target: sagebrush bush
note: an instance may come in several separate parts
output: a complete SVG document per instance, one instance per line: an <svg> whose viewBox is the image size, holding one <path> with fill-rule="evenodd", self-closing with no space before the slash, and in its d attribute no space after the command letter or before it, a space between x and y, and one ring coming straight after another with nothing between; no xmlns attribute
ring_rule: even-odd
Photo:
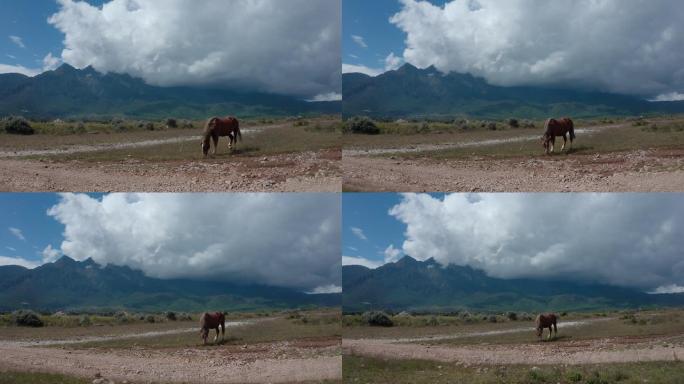
<svg viewBox="0 0 684 384"><path fill-rule="evenodd" d="M386 313L379 311L371 311L369 312L365 312L362 316L364 323L373 326L379 326L390 327L394 325L392 320Z"/></svg>
<svg viewBox="0 0 684 384"><path fill-rule="evenodd" d="M27 120L22 117L11 116L3 120L4 129L7 133L12 134L31 135L35 133L34 129L31 126Z"/></svg>
<svg viewBox="0 0 684 384"><path fill-rule="evenodd" d="M177 316L176 316L175 312L170 311L166 313L166 318L171 321L175 321L177 320Z"/></svg>
<svg viewBox="0 0 684 384"><path fill-rule="evenodd" d="M380 130L372 120L368 118L364 117L354 117L347 120L343 127L343 133L364 134L379 134Z"/></svg>
<svg viewBox="0 0 684 384"><path fill-rule="evenodd" d="M79 319L79 326L85 327L88 326L92 325L92 322L89 316L87 315L82 315Z"/></svg>
<svg viewBox="0 0 684 384"><path fill-rule="evenodd" d="M178 126L176 119L170 118L169 118L166 120L166 124L167 128L177 128Z"/></svg>
<svg viewBox="0 0 684 384"><path fill-rule="evenodd" d="M34 312L30 310L19 310L12 313L12 319L14 323L18 326L39 327L43 327L44 323L40 317Z"/></svg>

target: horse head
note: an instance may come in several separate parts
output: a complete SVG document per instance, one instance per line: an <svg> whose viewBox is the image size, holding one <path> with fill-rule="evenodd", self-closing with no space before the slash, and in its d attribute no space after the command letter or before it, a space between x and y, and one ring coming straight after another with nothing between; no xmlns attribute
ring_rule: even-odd
<svg viewBox="0 0 684 384"><path fill-rule="evenodd" d="M209 331L210 330L206 327L202 327L200 331L200 336L204 341L205 345L208 337Z"/></svg>
<svg viewBox="0 0 684 384"><path fill-rule="evenodd" d="M210 145L209 136L207 136L201 140L201 145L202 151L205 157L207 156L210 148Z"/></svg>

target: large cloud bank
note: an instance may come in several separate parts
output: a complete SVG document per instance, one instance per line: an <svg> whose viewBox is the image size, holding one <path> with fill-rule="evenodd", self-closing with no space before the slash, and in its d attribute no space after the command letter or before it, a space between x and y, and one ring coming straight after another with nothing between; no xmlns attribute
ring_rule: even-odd
<svg viewBox="0 0 684 384"><path fill-rule="evenodd" d="M453 264L481 269L491 276L504 278L525 277L537 277L592 281L649 290L675 291L684 285L684 236L684 201L679 194L452 194L440 199L427 195L407 194L389 213L407 225L402 252L421 260L433 258L443 265Z"/></svg>
<svg viewBox="0 0 684 384"><path fill-rule="evenodd" d="M141 270L149 276L163 278L195 278L263 284L311 290L341 286L340 235L340 210L339 197L333 194L110 194L98 199L81 194L67 194L47 212L65 226L61 252L80 261L90 257L100 264L124 265Z"/></svg>
<svg viewBox="0 0 684 384"><path fill-rule="evenodd" d="M426 1L401 0L402 10L390 20L406 33L406 48L403 54L405 60L419 67L434 65L442 72L454 71L483 77L491 83L499 85L574 85L607 91L648 96L684 92L684 7L680 0L586 0L564 1L528 0L454 0L441 7L433 5Z"/></svg>
<svg viewBox="0 0 684 384"><path fill-rule="evenodd" d="M61 55L63 61L77 67L92 65L96 70L125 73L142 78L154 85L180 85L211 84L242 87L270 92L314 97L321 94L340 93L341 72L340 63L340 0L207 0L198 2L191 0L111 0L99 8L80 1L59 0L61 9L48 20L65 35L64 41L65 47Z"/></svg>

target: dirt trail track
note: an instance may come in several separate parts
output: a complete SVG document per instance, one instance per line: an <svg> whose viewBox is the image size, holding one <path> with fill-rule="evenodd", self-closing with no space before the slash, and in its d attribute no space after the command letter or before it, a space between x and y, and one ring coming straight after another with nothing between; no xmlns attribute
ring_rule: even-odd
<svg viewBox="0 0 684 384"><path fill-rule="evenodd" d="M637 192L666 191L680 191L684 189L684 150L646 149L588 155L529 157L517 157L498 159L483 157L437 160L429 157L410 159L379 157L375 156L408 153L415 153L460 148L481 147L499 144L538 140L540 135L527 135L509 138L455 143L413 145L409 147L361 149L355 148L344 149L342 165L345 189L367 191L396 191L419 192L427 191L456 192L583 192L587 191L606 192L632 191ZM623 127L623 123L575 129L576 133L588 135L607 130ZM560 151L562 140L557 145L556 152Z"/></svg>
<svg viewBox="0 0 684 384"><path fill-rule="evenodd" d="M343 339L343 348L344 352L375 357L397 359L418 359L459 363L467 365L493 364L585 364L654 361L676 361L684 358L684 335L655 337L637 336L614 337L582 340L568 340L559 339L551 342L531 342L523 344L488 344L466 345L427 345L426 342L497 334L528 332L534 340L533 330L529 327L482 332L463 333L414 338L392 339ZM562 338L562 329L584 326L591 322L604 321L609 319L590 320L564 323L559 334Z"/></svg>
<svg viewBox="0 0 684 384"><path fill-rule="evenodd" d="M340 339L334 337L311 340L300 340L244 345L229 345L189 348L173 348L155 349L139 348L106 350L98 349L80 349L72 350L44 347L49 345L125 339L135 337L149 337L188 332L188 328L166 331L98 337L87 337L74 340L12 341L0 341L0 370L5 369L27 371L54 372L85 377L93 377L98 373L109 379L139 382L180 382L223 383L290 382L341 379ZM228 322L227 327L241 325L245 322ZM190 331L196 332L196 327Z"/></svg>

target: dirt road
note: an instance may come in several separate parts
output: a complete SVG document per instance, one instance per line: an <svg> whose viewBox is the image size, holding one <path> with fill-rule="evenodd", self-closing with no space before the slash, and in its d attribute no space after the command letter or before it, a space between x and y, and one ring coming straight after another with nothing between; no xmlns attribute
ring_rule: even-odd
<svg viewBox="0 0 684 384"><path fill-rule="evenodd" d="M502 191L515 192L591 191L602 192L634 191L639 192L664 191L684 191L684 149L653 149L578 156L561 156L538 158L523 157L502 159L480 158L437 160L426 158L408 160L379 157L357 156L344 156L342 163L344 190L421 192L426 191L455 192L498 192Z"/></svg>
<svg viewBox="0 0 684 384"><path fill-rule="evenodd" d="M49 191L108 192L113 191L168 192L277 191L336 192L341 188L340 164L341 155L339 150L322 150L314 152L308 152L239 159L223 162L213 160L187 161L146 162L133 159L119 162L107 162L99 163L76 161L57 162L0 158L0 191Z"/></svg>
<svg viewBox="0 0 684 384"><path fill-rule="evenodd" d="M54 372L92 378L97 374L109 379L120 381L147 382L248 383L336 380L341 379L340 339L335 337L243 345L225 345L190 348L174 348L154 349L142 348L102 350L98 349L68 349L33 347L17 342L0 342L0 369L27 371ZM143 334L138 336L154 337L154 335ZM125 335L118 338L131 336Z"/></svg>
<svg viewBox="0 0 684 384"><path fill-rule="evenodd" d="M655 361L675 361L684 358L684 335L651 337L639 336L610 337L585 340L565 340L561 339L550 342L532 342L521 344L488 344L466 345L428 345L432 341L508 333L529 332L532 337L533 333L530 327L483 332L466 333L453 335L441 335L419 338L389 339L343 339L343 351L347 353L375 357L397 359L418 359L460 363L466 365L495 364L586 364ZM564 328L582 326L599 320L562 323Z"/></svg>

